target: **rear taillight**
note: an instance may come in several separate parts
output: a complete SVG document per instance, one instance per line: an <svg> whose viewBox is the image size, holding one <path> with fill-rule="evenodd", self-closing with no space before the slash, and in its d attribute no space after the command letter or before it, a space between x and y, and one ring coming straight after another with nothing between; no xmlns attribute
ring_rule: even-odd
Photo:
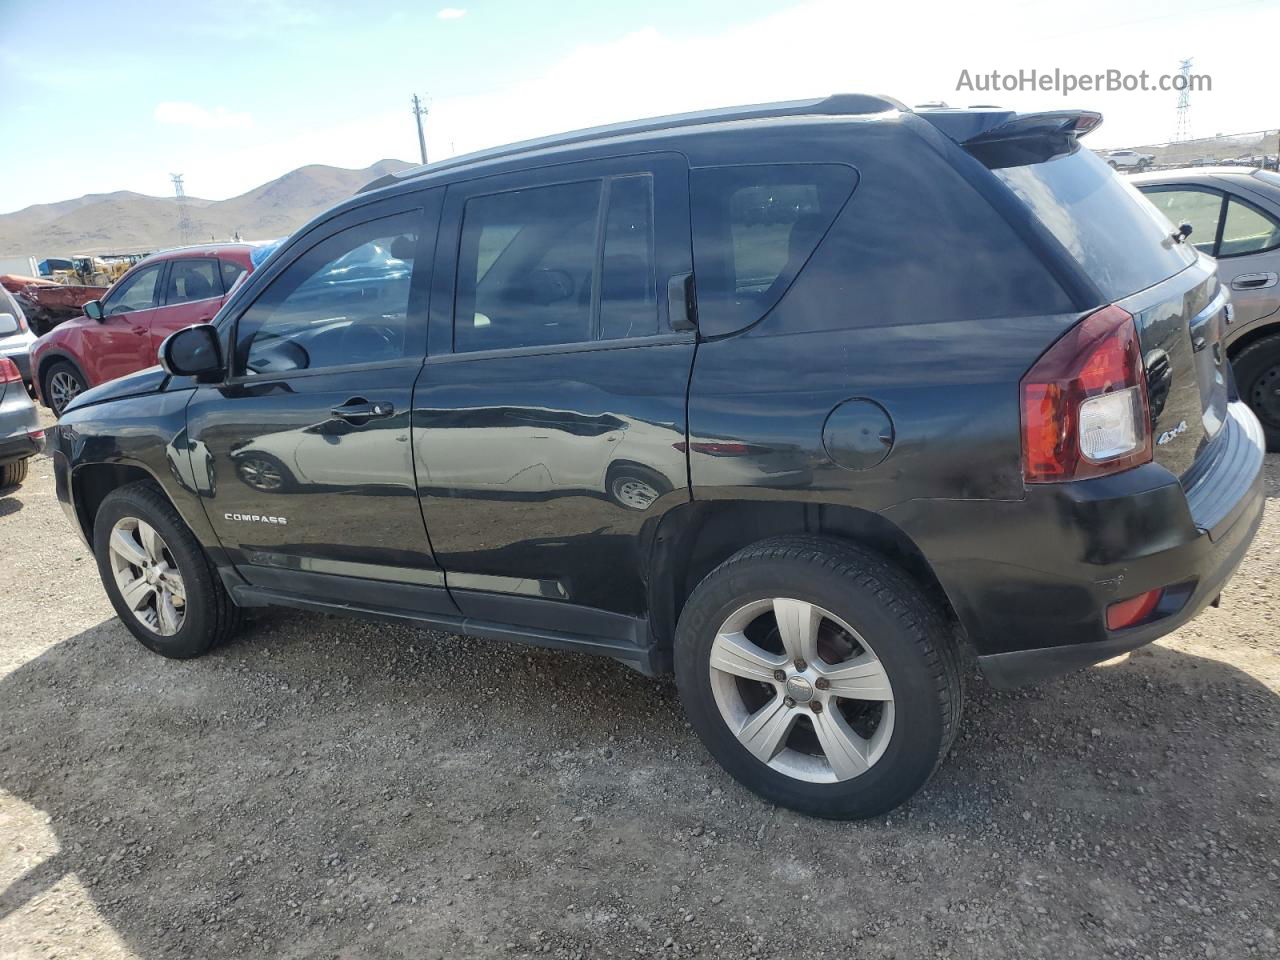
<svg viewBox="0 0 1280 960"><path fill-rule="evenodd" d="M1024 475L1027 482L1051 482L1081 479L1114 473L1152 460L1152 437L1145 376L1134 317L1113 304L1097 311L1076 324L1042 356L1020 382Z"/></svg>
<svg viewBox="0 0 1280 960"><path fill-rule="evenodd" d="M8 383L22 380L21 372L13 361L7 358L0 358L0 383Z"/></svg>

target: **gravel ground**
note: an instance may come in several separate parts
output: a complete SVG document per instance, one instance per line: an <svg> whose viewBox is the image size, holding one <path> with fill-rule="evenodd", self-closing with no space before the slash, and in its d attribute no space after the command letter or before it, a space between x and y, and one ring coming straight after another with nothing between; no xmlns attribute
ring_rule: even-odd
<svg viewBox="0 0 1280 960"><path fill-rule="evenodd" d="M946 766L911 804L888 818L846 825L809 820L760 803L716 769L683 720L671 682L649 680L609 661L288 611L259 614L241 639L196 662L170 662L145 652L113 617L90 557L60 513L47 460L34 460L28 483L0 495L0 957L508 957L1171 958L1280 957L1280 584L1280 457L1268 458L1269 510L1256 545L1215 611L1136 655L1026 691L999 694L975 680L964 729Z"/></svg>

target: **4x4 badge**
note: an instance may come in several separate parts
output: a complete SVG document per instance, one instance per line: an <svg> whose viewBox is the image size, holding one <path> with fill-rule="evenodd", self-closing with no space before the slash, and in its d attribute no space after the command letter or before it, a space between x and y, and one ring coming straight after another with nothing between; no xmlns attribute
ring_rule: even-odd
<svg viewBox="0 0 1280 960"><path fill-rule="evenodd" d="M1161 434L1156 441L1157 445L1164 445L1186 431L1188 426L1184 419L1176 426Z"/></svg>

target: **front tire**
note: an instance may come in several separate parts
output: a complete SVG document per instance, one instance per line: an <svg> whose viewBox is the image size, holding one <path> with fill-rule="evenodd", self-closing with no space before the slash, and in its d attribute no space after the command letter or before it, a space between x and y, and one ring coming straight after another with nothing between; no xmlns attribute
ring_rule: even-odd
<svg viewBox="0 0 1280 960"><path fill-rule="evenodd" d="M94 551L102 581L119 618L140 642L159 655L176 659L192 659L231 637L240 626L241 615L197 540L165 496L149 481L120 487L104 498L94 521Z"/></svg>
<svg viewBox="0 0 1280 960"><path fill-rule="evenodd" d="M1251 408L1263 426L1268 452L1280 452L1280 332L1250 343L1233 358L1232 367L1240 396Z"/></svg>
<svg viewBox="0 0 1280 960"><path fill-rule="evenodd" d="M43 383L43 392L50 408L56 416L60 416L74 398L87 389L87 384L83 376L77 368L66 361L58 361L49 368L45 375Z"/></svg>
<svg viewBox="0 0 1280 960"><path fill-rule="evenodd" d="M841 542L818 537L796 536L767 540L738 552L699 583L681 614L676 636L675 667L681 698L694 729L717 761L742 784L771 802L808 814L836 820L877 816L896 808L922 787L945 757L958 730L963 694L958 652L940 611L906 575L877 556Z"/></svg>

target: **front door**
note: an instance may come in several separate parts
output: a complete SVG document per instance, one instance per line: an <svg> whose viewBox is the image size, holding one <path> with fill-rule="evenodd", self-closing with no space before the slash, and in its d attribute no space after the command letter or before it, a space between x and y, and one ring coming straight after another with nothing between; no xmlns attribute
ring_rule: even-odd
<svg viewBox="0 0 1280 960"><path fill-rule="evenodd" d="M413 442L425 515L452 597L468 616L534 627L547 623L548 603L568 602L606 612L583 629L608 631L612 613L638 618L645 609L643 532L651 532L664 511L689 499L685 453L685 398L695 347L694 334L671 328L667 282L691 271L686 169L683 158L664 155L567 165L449 187L436 263L429 356L415 395Z"/></svg>
<svg viewBox="0 0 1280 960"><path fill-rule="evenodd" d="M189 446L195 476L208 477L203 493L207 515L231 561L248 583L290 594L422 612L455 613L432 553L417 498L410 435L412 396L426 346L426 305L441 191L425 191L359 208L298 237L255 284L250 304L225 318L231 370L225 383L199 387L188 408Z"/></svg>
<svg viewBox="0 0 1280 960"><path fill-rule="evenodd" d="M124 278L103 300L104 317L94 331L90 352L84 359L85 373L92 386L117 378L154 364L155 356L151 346L150 329L158 302L161 282L166 264L162 262L143 267Z"/></svg>

